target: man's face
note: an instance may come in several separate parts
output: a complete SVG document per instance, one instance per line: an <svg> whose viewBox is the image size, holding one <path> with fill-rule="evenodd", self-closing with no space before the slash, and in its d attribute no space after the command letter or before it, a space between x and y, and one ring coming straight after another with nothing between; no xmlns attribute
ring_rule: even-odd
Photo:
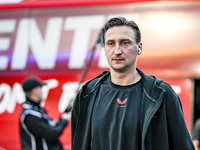
<svg viewBox="0 0 200 150"><path fill-rule="evenodd" d="M111 71L120 72L125 72L130 71L136 67L137 57L139 48L142 49L142 43L136 44L135 37L135 33L131 27L127 26L117 26L109 28L105 34L105 43L104 48L108 63L109 63Z"/></svg>
<svg viewBox="0 0 200 150"><path fill-rule="evenodd" d="M43 101L43 97L41 96L43 96L41 88L41 86L39 86L35 87L32 91L32 93L34 97L35 102L42 102Z"/></svg>

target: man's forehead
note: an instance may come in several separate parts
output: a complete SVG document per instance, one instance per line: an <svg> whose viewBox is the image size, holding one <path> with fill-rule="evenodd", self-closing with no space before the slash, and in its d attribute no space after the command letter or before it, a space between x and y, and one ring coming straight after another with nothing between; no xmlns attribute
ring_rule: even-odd
<svg viewBox="0 0 200 150"><path fill-rule="evenodd" d="M109 28L105 34L105 40L110 40L121 39L119 40L126 39L135 39L135 34L132 28L128 26L116 26Z"/></svg>

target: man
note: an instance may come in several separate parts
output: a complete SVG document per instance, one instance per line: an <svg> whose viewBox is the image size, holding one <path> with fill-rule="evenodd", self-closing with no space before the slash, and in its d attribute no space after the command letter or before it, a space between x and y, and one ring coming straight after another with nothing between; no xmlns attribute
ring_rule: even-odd
<svg viewBox="0 0 200 150"><path fill-rule="evenodd" d="M64 129L67 125L70 119L71 115L69 111L65 113L62 114L60 119L57 123L50 118L45 109L43 109L40 105L43 100L41 87L46 84L42 82L37 78L35 77L29 77L27 78L26 78L22 85L24 91L26 96L26 101L23 105L23 109L20 118L20 130L21 146L22 150L63 150L63 148L61 144L58 140Z"/></svg>
<svg viewBox="0 0 200 150"><path fill-rule="evenodd" d="M97 77L85 83L77 95L73 105L71 122L72 138L72 150L148 150L193 150L194 148L193 144L184 119L181 103L179 98L168 84L160 80L153 76L146 75L136 67L137 61L137 55L140 55L142 51L142 47L140 31L137 25L132 21L128 21L122 17L118 17L116 18L111 18L104 26L103 40L105 53L110 68L110 72L104 72Z"/></svg>
<svg viewBox="0 0 200 150"><path fill-rule="evenodd" d="M193 140L193 143L195 147L195 150L200 150L200 119L197 119L195 123L192 136Z"/></svg>

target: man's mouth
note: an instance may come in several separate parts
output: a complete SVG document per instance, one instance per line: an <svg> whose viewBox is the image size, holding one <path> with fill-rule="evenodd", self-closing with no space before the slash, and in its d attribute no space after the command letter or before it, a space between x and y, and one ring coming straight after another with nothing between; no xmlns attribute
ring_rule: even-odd
<svg viewBox="0 0 200 150"><path fill-rule="evenodd" d="M119 58L115 58L112 60L117 61L123 61L125 59Z"/></svg>

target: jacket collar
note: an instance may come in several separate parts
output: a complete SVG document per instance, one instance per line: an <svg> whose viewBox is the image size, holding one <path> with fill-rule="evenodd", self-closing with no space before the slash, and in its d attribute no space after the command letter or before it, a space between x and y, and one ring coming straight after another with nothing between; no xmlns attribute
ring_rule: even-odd
<svg viewBox="0 0 200 150"><path fill-rule="evenodd" d="M163 89L159 86L163 81L159 79L154 76L147 75L144 73L138 68L135 69L139 72L138 73L142 76L143 89L147 94L147 95L153 99L156 99L159 94L164 90L165 91L164 89ZM84 93L87 95L88 94L98 87L102 81L106 79L110 74L110 72L109 71L105 71L103 72L95 78L85 83L85 87L86 86L90 88L85 89Z"/></svg>
<svg viewBox="0 0 200 150"><path fill-rule="evenodd" d="M153 98L152 99L157 101L157 99L159 96L161 92L165 92L165 91L160 85L163 81L154 76L147 75L143 73L140 69L137 68L138 73L142 76L143 88L145 89L143 89L149 97Z"/></svg>
<svg viewBox="0 0 200 150"><path fill-rule="evenodd" d="M40 108L40 103L35 102L29 98L27 96L26 98L26 102L25 103L30 105L34 107L35 106L39 108Z"/></svg>

